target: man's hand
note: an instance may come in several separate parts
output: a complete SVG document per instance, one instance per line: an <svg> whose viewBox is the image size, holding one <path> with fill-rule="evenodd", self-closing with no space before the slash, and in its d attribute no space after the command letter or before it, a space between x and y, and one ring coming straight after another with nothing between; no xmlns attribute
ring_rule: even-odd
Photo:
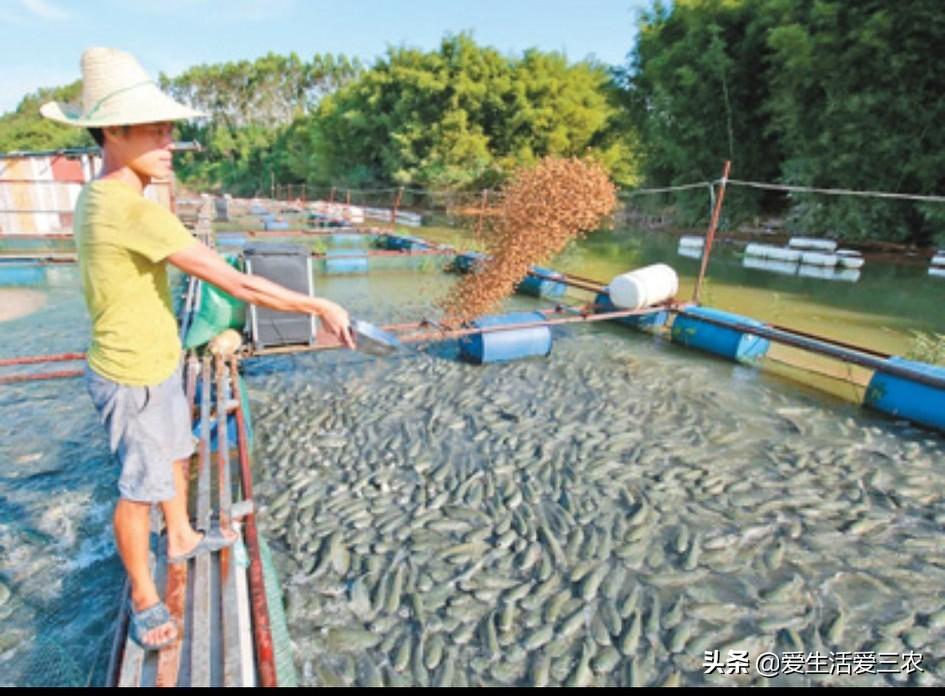
<svg viewBox="0 0 945 696"><path fill-rule="evenodd" d="M355 349L355 343L350 328L350 319L348 313L340 306L330 301L320 298L316 298L317 311L322 327L348 348Z"/></svg>

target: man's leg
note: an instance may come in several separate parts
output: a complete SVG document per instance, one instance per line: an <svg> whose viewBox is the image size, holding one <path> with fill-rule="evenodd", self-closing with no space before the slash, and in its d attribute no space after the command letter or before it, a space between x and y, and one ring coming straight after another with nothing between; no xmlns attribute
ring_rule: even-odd
<svg viewBox="0 0 945 696"><path fill-rule="evenodd" d="M149 503L120 499L116 506L113 521L117 547L131 584L131 595L134 611L139 612L152 606L159 602L160 598L152 578L148 564L150 526ZM146 633L143 638L144 642L152 645L161 643L173 637L176 629L172 623L167 623Z"/></svg>
<svg viewBox="0 0 945 696"><path fill-rule="evenodd" d="M186 553L195 547L201 540L201 534L192 528L187 510L189 459L181 459L173 463L173 468L175 495L173 499L160 503L164 514L167 528L167 555L171 557Z"/></svg>
<svg viewBox="0 0 945 696"><path fill-rule="evenodd" d="M169 557L181 555L186 553L195 548L202 538L202 534L193 529L187 512L189 459L182 459L174 462L173 467L175 494L173 499L161 503L167 527L168 548L167 552ZM222 530L224 536L235 539L237 535L233 530Z"/></svg>

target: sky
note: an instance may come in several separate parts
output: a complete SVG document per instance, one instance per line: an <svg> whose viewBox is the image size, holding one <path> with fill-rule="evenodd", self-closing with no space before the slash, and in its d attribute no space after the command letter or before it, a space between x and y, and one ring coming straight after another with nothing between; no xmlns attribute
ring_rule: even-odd
<svg viewBox="0 0 945 696"><path fill-rule="evenodd" d="M470 31L477 42L514 55L532 47L563 52L571 61L590 57L607 64L623 64L634 43L638 10L649 5L649 0L332 0L55 0L0 0L0 114L13 109L24 95L39 88L66 84L80 77L79 56L89 46L112 46L132 52L155 78L160 71L173 77L193 65L256 58L269 52L286 53L294 51L304 60L317 53L340 53L359 57L369 65L389 47L403 45L428 50L436 48L445 34Z"/></svg>

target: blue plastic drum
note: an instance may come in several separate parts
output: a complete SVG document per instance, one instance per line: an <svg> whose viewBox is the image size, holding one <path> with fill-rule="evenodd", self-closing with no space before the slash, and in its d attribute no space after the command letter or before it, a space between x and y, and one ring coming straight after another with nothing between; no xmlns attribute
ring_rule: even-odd
<svg viewBox="0 0 945 696"><path fill-rule="evenodd" d="M468 273L473 271L477 265L487 258L486 254L478 252L467 252L457 256L453 263L454 270L460 273Z"/></svg>
<svg viewBox="0 0 945 696"><path fill-rule="evenodd" d="M668 319L668 313L665 309L651 314L623 317L615 319L613 321L642 330L655 330L665 325ZM607 292L597 293L595 300L595 313L608 313L622 310L613 304L612 300Z"/></svg>
<svg viewBox="0 0 945 696"><path fill-rule="evenodd" d="M367 253L363 251L347 250L333 250L326 252L325 263L326 274L335 274L366 273L368 270L368 257Z"/></svg>
<svg viewBox="0 0 945 696"><path fill-rule="evenodd" d="M673 341L682 345L710 352L727 359L750 364L760 361L767 352L770 342L765 338L701 320L702 317L730 323L762 328L764 324L754 319L705 307L692 307L678 314L673 324L671 335Z"/></svg>
<svg viewBox="0 0 945 696"><path fill-rule="evenodd" d="M565 292L567 287L563 282L559 282L559 278L563 280L563 275L551 269L535 266L530 269L534 272L546 277L542 278L531 275L526 276L517 287L517 292L538 297L553 298L561 297Z"/></svg>
<svg viewBox="0 0 945 696"><path fill-rule="evenodd" d="M0 286L11 286L15 287L34 286L40 286L46 284L46 268L43 264L0 261Z"/></svg>
<svg viewBox="0 0 945 696"><path fill-rule="evenodd" d="M389 250L404 251L418 251L430 248L422 239L410 236L386 235L381 241L382 247Z"/></svg>
<svg viewBox="0 0 945 696"><path fill-rule="evenodd" d="M460 348L463 358L476 364L508 361L537 356L546 356L550 353L552 345L551 329L547 326L483 333L467 336L460 340ZM472 322L473 326L482 329L500 326L539 322L545 319L544 315L538 312L515 312L504 315L494 315L482 317Z"/></svg>
<svg viewBox="0 0 945 696"><path fill-rule="evenodd" d="M873 375L866 392L864 402L866 406L893 416L907 419L945 432L945 390L903 377L877 371ZM925 375L945 379L945 368L893 356L886 361L891 365L906 368Z"/></svg>
<svg viewBox="0 0 945 696"><path fill-rule="evenodd" d="M340 246L353 247L364 246L369 240L368 235L353 233L334 233L329 236L330 242L334 245Z"/></svg>
<svg viewBox="0 0 945 696"><path fill-rule="evenodd" d="M239 396L241 407L244 417L244 424L246 429L247 443L251 448L255 440L248 398L248 392L242 377L238 376ZM238 426L235 412L230 412L227 416L226 424L228 449L232 449L238 447ZM218 419L213 416L210 420L210 452L216 452L218 447ZM202 399L202 380L198 380L195 386L195 403L199 405ZM194 436L199 438L201 434L201 425L199 420L193 426L192 431ZM232 398L228 379L225 383L225 389L224 400ZM211 386L211 402L216 402L216 389L215 384Z"/></svg>

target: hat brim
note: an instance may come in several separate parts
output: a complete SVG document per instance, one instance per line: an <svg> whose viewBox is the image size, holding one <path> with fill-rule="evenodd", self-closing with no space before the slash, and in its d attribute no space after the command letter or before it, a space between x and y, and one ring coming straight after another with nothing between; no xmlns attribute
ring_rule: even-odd
<svg viewBox="0 0 945 696"><path fill-rule="evenodd" d="M100 108L97 113L90 115L83 114L80 108L61 102L49 102L41 106L40 112L43 117L62 124L78 127L103 127L184 120L207 117L207 114L193 109L178 102L155 88L135 95L133 99L121 99L105 108Z"/></svg>

